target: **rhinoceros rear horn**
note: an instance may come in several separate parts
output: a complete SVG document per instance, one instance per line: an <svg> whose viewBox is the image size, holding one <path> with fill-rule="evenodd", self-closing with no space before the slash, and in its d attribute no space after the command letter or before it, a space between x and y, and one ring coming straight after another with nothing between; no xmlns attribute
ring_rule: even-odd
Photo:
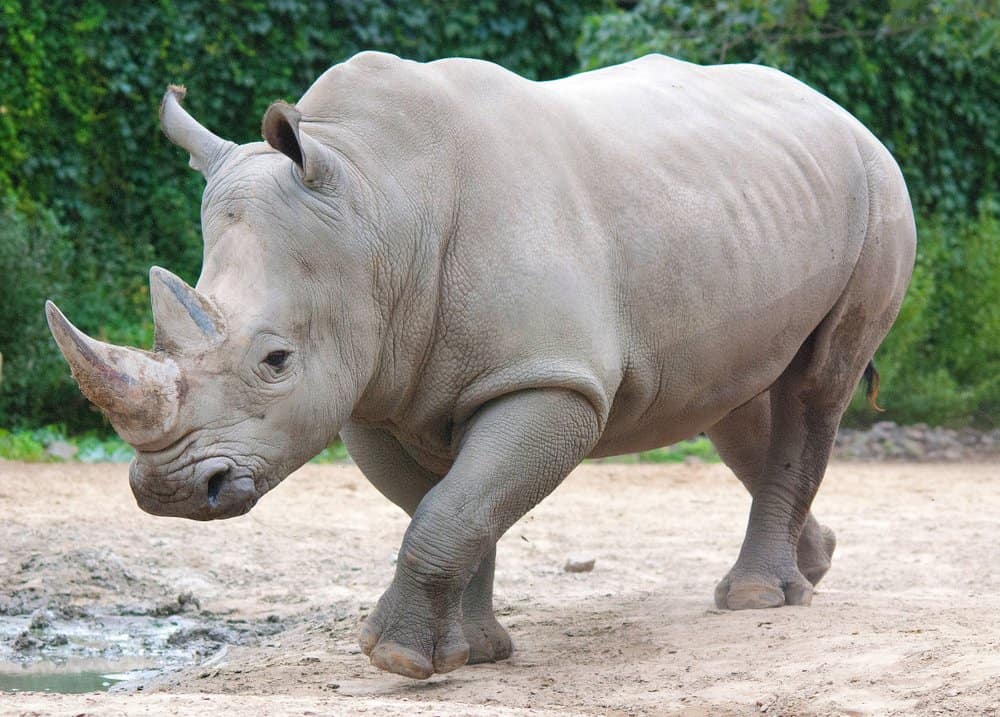
<svg viewBox="0 0 1000 717"><path fill-rule="evenodd" d="M297 108L281 101L272 104L265 113L262 125L262 135L269 145L291 159L295 164L304 183L311 188L336 187L343 182L344 176L341 161L334 151L319 142L301 129L301 114Z"/></svg>
<svg viewBox="0 0 1000 717"><path fill-rule="evenodd" d="M171 359L159 359L143 351L111 345L91 338L72 325L52 302L46 302L46 313L49 327L81 390L88 399L103 410L120 436L134 446L143 446L160 441L175 426L183 387L183 379L176 364Z"/></svg>
<svg viewBox="0 0 1000 717"><path fill-rule="evenodd" d="M190 153L190 166L200 171L207 178L221 165L225 158L236 145L217 136L194 119L180 104L186 94L186 90L183 86L169 85L161 103L159 112L160 116L161 128L170 141L184 149Z"/></svg>
<svg viewBox="0 0 1000 717"><path fill-rule="evenodd" d="M221 315L209 298L199 293L174 274L155 265L150 271L150 293L155 325L155 344L158 349L174 350L189 347L205 347L218 343L224 336L224 325Z"/></svg>

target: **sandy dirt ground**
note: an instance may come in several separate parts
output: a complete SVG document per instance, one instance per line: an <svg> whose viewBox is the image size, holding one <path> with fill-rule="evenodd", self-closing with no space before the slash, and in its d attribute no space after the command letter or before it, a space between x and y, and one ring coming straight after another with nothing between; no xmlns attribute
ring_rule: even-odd
<svg viewBox="0 0 1000 717"><path fill-rule="evenodd" d="M810 607L724 613L712 607L712 588L737 557L750 499L722 465L585 465L503 538L498 551L497 605L517 647L513 658L500 664L469 666L422 683L383 673L370 666L355 644L356 625L392 579L393 557L406 525L405 516L374 491L353 466L310 466L298 472L241 519L205 524L147 516L134 507L124 465L26 465L0 462L0 602L0 621L41 608L82 615L155 609L185 593L197 600L185 609L206 636L229 645L204 657L208 661L162 675L138 691L82 694L0 693L0 715L670 715L788 715L997 714L1000 710L1000 570L996 569L1000 531L1000 477L997 464L838 464L831 466L814 508L820 520L837 530L839 545L833 566ZM570 553L596 557L593 572L572 575L561 568Z"/></svg>

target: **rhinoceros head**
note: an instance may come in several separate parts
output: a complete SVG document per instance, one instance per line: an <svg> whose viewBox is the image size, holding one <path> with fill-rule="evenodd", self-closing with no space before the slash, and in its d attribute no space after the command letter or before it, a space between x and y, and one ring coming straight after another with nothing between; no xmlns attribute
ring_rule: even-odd
<svg viewBox="0 0 1000 717"><path fill-rule="evenodd" d="M290 105L275 103L265 116L264 134L267 141L238 146L211 133L182 109L183 88L170 87L161 106L161 123L166 136L191 154L191 164L208 179L201 212L205 246L202 274L195 288L158 266L150 270L150 289L155 326L155 345L151 351L115 346L90 338L74 327L51 301L46 307L49 326L83 393L106 414L119 435L137 449L130 471L130 484L140 506L150 513L206 520L245 514L261 496L329 443L349 414L372 374L375 352L370 338L378 332L368 257L350 210L351 180L334 152L299 129L299 113Z"/></svg>

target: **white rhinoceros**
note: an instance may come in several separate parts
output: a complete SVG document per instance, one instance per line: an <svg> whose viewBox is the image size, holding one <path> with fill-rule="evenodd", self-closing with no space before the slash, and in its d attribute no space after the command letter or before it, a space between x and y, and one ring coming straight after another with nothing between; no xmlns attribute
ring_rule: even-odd
<svg viewBox="0 0 1000 717"><path fill-rule="evenodd" d="M815 584L828 569L835 538L809 514L842 413L898 311L914 261L915 228L904 181L889 152L851 115L810 88L776 70L750 65L703 67L657 55L552 82L531 82L488 62L452 58L422 65L383 53L363 53L323 74L295 106L277 102L263 116L263 141L239 146L213 135L179 106L185 90L171 86L161 106L162 128L207 178L202 208L204 267L195 289L161 268L149 273L157 339L151 352L108 345L81 334L50 304L49 325L82 390L136 449L130 483L140 506L151 513L206 520L244 514L260 497L340 434L360 468L381 492L412 515L393 582L361 629L360 644L377 667L416 678L510 655L511 641L492 613L495 541L585 458L652 449L704 431L753 496L746 538L736 563L715 592L718 606L737 609L809 603Z"/></svg>

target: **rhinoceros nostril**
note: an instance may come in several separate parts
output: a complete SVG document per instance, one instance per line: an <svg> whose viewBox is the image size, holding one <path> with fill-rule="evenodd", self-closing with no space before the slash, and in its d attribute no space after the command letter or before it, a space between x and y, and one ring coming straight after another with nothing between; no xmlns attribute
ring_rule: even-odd
<svg viewBox="0 0 1000 717"><path fill-rule="evenodd" d="M207 481L207 497L209 505L213 507L217 505L219 496L221 489L229 474L229 468L221 468L212 474Z"/></svg>

